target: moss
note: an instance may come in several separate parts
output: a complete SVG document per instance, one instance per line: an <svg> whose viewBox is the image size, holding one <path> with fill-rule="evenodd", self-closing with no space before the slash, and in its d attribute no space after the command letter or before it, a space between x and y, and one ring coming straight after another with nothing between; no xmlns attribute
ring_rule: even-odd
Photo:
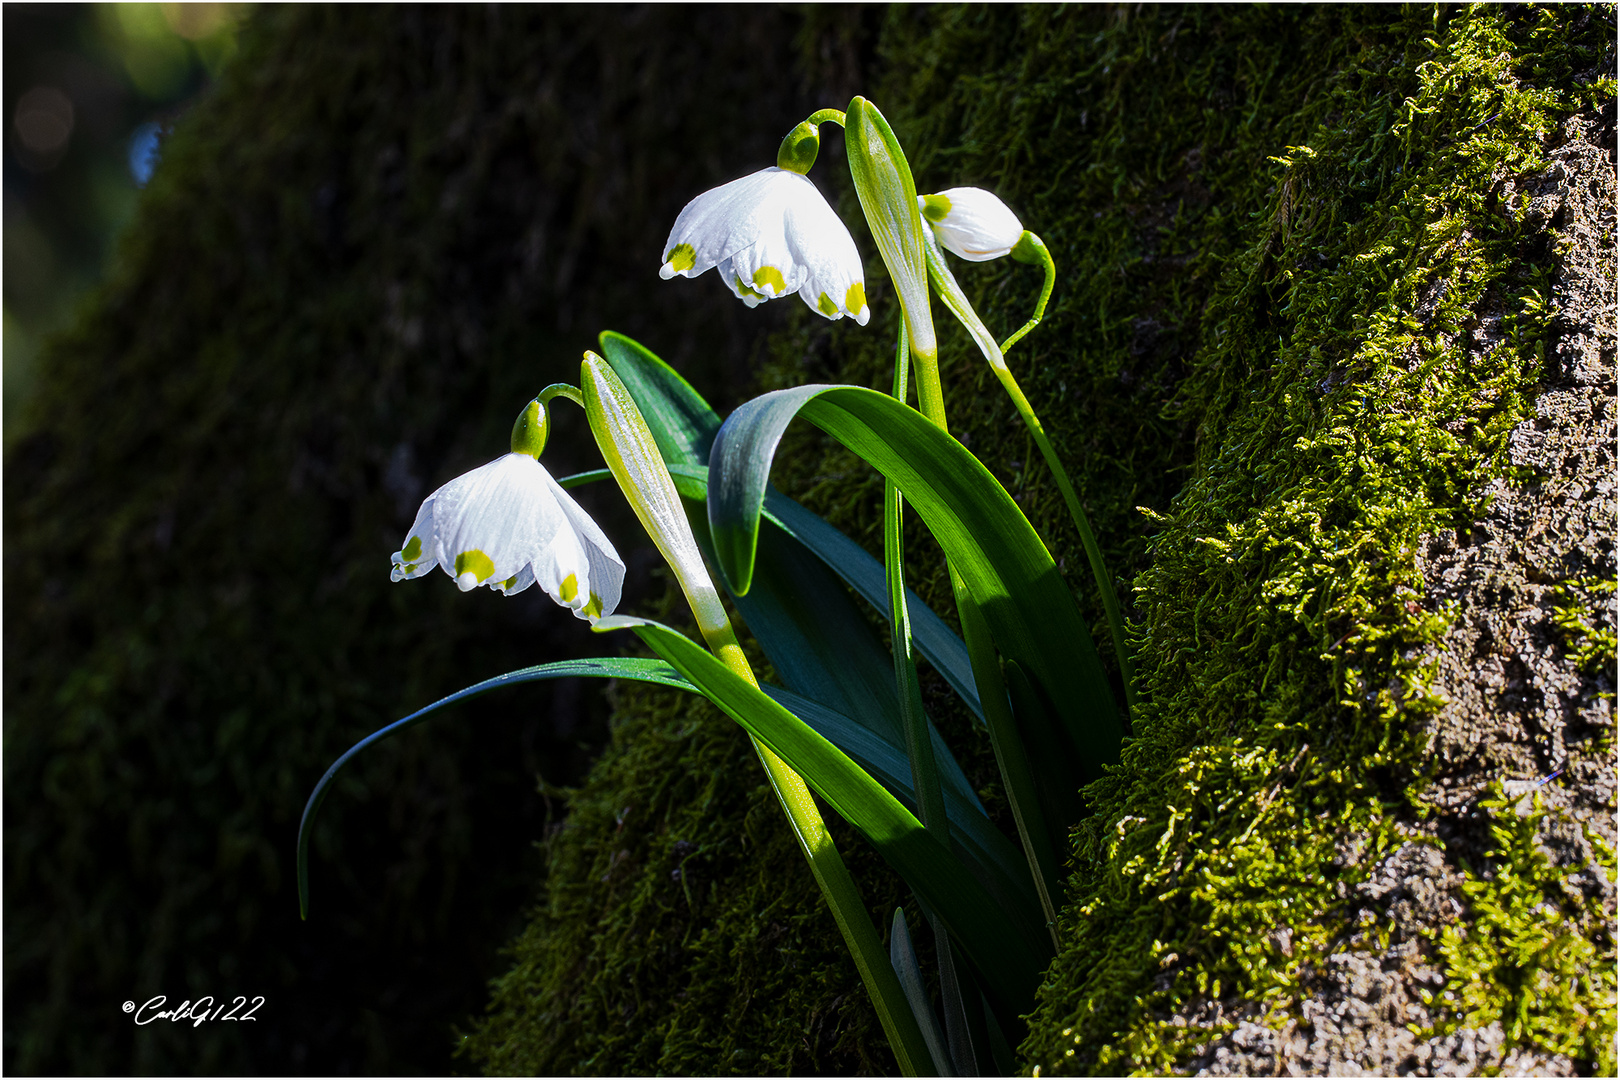
<svg viewBox="0 0 1620 1080"><path fill-rule="evenodd" d="M1601 605L1612 606L1617 583L1611 579L1571 579L1557 588L1559 602L1555 609L1554 621L1565 632L1567 652L1577 667L1586 672L1612 670L1617 660L1617 638L1614 629L1592 618L1593 609Z"/></svg>
<svg viewBox="0 0 1620 1080"><path fill-rule="evenodd" d="M1424 610L1414 551L1424 532L1467 527L1478 515L1470 495L1508 471L1506 434L1528 415L1548 325L1547 244L1516 208L1493 203L1494 183L1543 168L1541 146L1563 116L1608 99L1613 82L1581 83L1613 44L1588 13L1565 10L1404 13L1376 26L1368 12L1314 11L1298 27L1305 63L1238 107L1259 113L1245 243L1208 296L1200 346L1173 410L1198 422L1196 473L1158 523L1148 569L1136 579L1143 688L1150 702L1119 772L1089 790L1098 812L1078 830L1064 950L1049 974L1026 1052L1044 1071L1174 1070L1219 1032L1186 1024L1179 1011L1194 1000L1240 1000L1282 1013L1310 995L1303 982L1348 929L1338 897L1376 858L1348 866L1335 847L1349 836L1366 836L1374 856L1409 835L1429 773L1414 718L1438 708L1420 645L1438 640L1450 613ZM1530 1045L1566 1044L1601 997L1543 1001L1541 1024L1512 1029ZM1286 949L1271 934L1280 926L1293 931Z"/></svg>
<svg viewBox="0 0 1620 1080"><path fill-rule="evenodd" d="M1599 901L1567 886L1567 870L1553 864L1538 841L1538 826L1546 813L1533 793L1534 806L1523 807L1524 797L1507 797L1496 784L1480 804L1493 818L1490 830L1494 842L1477 874L1462 885L1470 906L1469 919L1444 929L1439 945L1451 987L1434 1000L1443 1018L1435 1027L1440 1034L1499 1022L1511 1043L1536 1047L1586 1063L1597 1076L1615 1073L1616 979L1613 922ZM1588 829L1586 838L1601 854L1601 865L1612 878L1616 870L1615 852Z"/></svg>

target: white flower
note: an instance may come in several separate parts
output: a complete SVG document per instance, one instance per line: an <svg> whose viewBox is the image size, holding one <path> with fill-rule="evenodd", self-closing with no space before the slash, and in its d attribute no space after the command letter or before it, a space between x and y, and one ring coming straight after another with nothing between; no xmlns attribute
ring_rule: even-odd
<svg viewBox="0 0 1620 1080"><path fill-rule="evenodd" d="M918 197L919 208L940 243L959 257L972 261L986 261L1007 255L1018 244L1024 230L1016 215L994 194L981 188L961 187L934 194Z"/></svg>
<svg viewBox="0 0 1620 1080"><path fill-rule="evenodd" d="M861 259L850 233L812 182L802 174L773 166L706 192L689 202L678 217L666 243L660 277L667 280L678 274L691 278L716 267L728 287L750 307L797 291L808 306L832 320L848 314L863 326L869 321Z"/></svg>
<svg viewBox="0 0 1620 1080"><path fill-rule="evenodd" d="M440 565L464 592L482 584L510 596L538 581L556 602L573 610L576 617L593 621L613 611L620 598L625 565L597 526L530 453L511 452L444 485L425 499L400 551L393 554L393 581L419 577Z"/></svg>

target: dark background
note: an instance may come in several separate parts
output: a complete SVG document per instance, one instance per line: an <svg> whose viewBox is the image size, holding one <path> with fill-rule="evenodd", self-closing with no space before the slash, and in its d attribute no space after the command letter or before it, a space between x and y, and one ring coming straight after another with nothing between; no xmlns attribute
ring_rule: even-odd
<svg viewBox="0 0 1620 1080"><path fill-rule="evenodd" d="M606 327L646 340L723 408L744 396L748 367L787 305L751 313L712 283L658 281L659 244L690 195L773 159L780 136L815 105L849 99L862 61L862 9L803 15L776 8L260 8L247 12L6 6L5 963L4 1065L7 1072L441 1073L455 1068L452 1025L483 1010L486 984L533 898L548 804L535 785L577 782L605 736L606 705L594 685L551 683L474 701L362 757L332 792L315 838L312 919L298 921L293 859L297 819L315 779L344 748L381 725L476 680L541 660L619 651L538 594L461 596L444 577L392 586L386 563L424 494L502 451L513 415L544 384L577 378L578 357ZM133 1025L120 1005L264 994L256 1024ZM664 586L631 515L602 490L582 495L630 563L626 605ZM72 103L73 128L57 144L17 119L21 101L38 87ZM598 465L579 417L562 412L546 463L558 474ZM142 190L127 161L137 127L163 124L158 165Z"/></svg>

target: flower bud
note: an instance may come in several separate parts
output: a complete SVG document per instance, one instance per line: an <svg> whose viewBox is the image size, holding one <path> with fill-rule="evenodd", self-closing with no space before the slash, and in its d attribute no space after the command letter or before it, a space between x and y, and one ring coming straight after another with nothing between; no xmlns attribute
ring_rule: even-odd
<svg viewBox="0 0 1620 1080"><path fill-rule="evenodd" d="M933 194L919 197L919 208L940 243L959 257L972 261L986 261L1008 255L1019 243L1024 230L1016 215L994 194L982 188L960 187Z"/></svg>

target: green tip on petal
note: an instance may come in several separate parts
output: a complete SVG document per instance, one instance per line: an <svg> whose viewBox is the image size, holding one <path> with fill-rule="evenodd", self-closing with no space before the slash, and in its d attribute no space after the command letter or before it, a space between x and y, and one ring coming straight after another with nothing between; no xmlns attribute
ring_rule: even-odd
<svg viewBox="0 0 1620 1080"><path fill-rule="evenodd" d="M830 318L838 315L839 309L835 301L834 302L824 290L820 295L817 306L819 311Z"/></svg>
<svg viewBox="0 0 1620 1080"><path fill-rule="evenodd" d="M563 602L571 604L579 594L577 576L571 573L559 583L558 593Z"/></svg>
<svg viewBox="0 0 1620 1080"><path fill-rule="evenodd" d="M488 555L476 548L456 556L454 567L458 587L466 591L489 579L494 573L494 564Z"/></svg>
<svg viewBox="0 0 1620 1080"><path fill-rule="evenodd" d="M777 156L777 166L785 171L807 174L815 162L819 149L819 130L816 124L807 119L795 127L782 142Z"/></svg>
<svg viewBox="0 0 1620 1080"><path fill-rule="evenodd" d="M923 197L922 213L930 222L941 222L951 212L951 201L947 196L939 194L931 194Z"/></svg>
<svg viewBox="0 0 1620 1080"><path fill-rule="evenodd" d="M695 265L695 248L690 244L682 243L673 248L666 256L665 266L670 272L670 276L689 270Z"/></svg>
<svg viewBox="0 0 1620 1080"><path fill-rule="evenodd" d="M400 553L403 563L414 563L420 558L423 546L421 538L417 536L411 536Z"/></svg>
<svg viewBox="0 0 1620 1080"><path fill-rule="evenodd" d="M527 404L517 419L512 430L510 446L512 452L527 454L538 459L546 443L548 431L548 419L544 408L540 400L536 398Z"/></svg>
<svg viewBox="0 0 1620 1080"><path fill-rule="evenodd" d="M772 290L774 295L780 295L786 291L785 278L779 269L767 265L759 268L753 275L753 283L763 289L768 288Z"/></svg>
<svg viewBox="0 0 1620 1080"><path fill-rule="evenodd" d="M864 294L864 288L862 282L856 282L850 286L846 293L845 302L845 309L852 314L858 315L867 304Z"/></svg>

